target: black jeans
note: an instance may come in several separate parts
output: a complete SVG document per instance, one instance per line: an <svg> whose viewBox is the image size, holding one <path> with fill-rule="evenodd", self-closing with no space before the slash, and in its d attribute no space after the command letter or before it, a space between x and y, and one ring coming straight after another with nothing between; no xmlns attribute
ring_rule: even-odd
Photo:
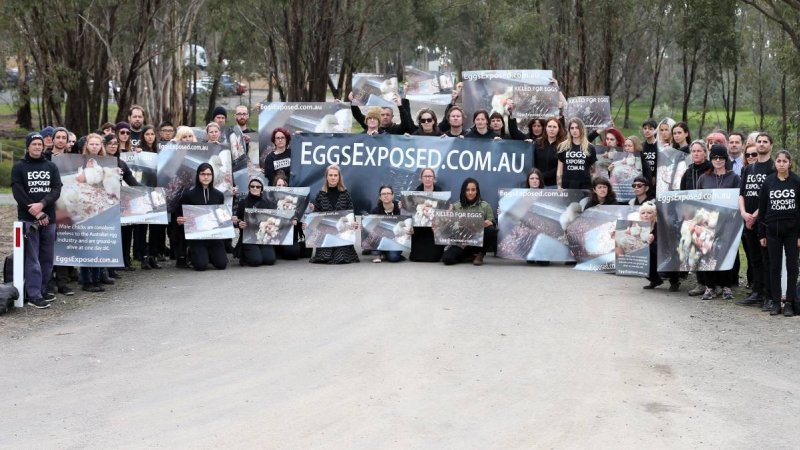
<svg viewBox="0 0 800 450"><path fill-rule="evenodd" d="M785 251L786 256L787 286L786 301L794 303L796 299L796 290L798 274L798 249L797 245L798 233L798 223L795 221L787 221L774 224L769 224L767 228L767 248L771 265L775 268L770 275L770 283L773 301L781 302L781 269L783 253Z"/></svg>
<svg viewBox="0 0 800 450"><path fill-rule="evenodd" d="M770 289L769 282L770 278L769 271L770 261L767 249L761 246L758 236L757 230L750 230L745 228L744 236L747 241L747 244L750 251L749 259L749 263L753 270L753 292L761 294L765 298L770 298Z"/></svg>

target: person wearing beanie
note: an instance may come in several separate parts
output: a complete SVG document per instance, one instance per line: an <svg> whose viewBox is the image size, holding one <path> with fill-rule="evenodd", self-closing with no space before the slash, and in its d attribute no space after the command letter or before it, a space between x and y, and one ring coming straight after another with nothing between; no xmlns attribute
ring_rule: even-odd
<svg viewBox="0 0 800 450"><path fill-rule="evenodd" d="M726 146L719 144L713 144L710 151L711 168L697 180L697 189L739 189L741 182L740 178L732 169ZM733 294L731 290L732 280L738 280L738 276L733 275L734 270L738 275L738 253L732 269L723 271L705 272L698 272L698 281L702 281L706 288L703 294L702 300L710 300L721 294L724 300L733 300Z"/></svg>
<svg viewBox="0 0 800 450"><path fill-rule="evenodd" d="M44 147L46 154L52 148L53 144L53 136L55 132L55 128L51 126L47 126L40 131L39 135L41 135L43 139Z"/></svg>
<svg viewBox="0 0 800 450"><path fill-rule="evenodd" d="M115 131L119 147L119 152L127 152L132 150L131 135L131 127L129 123L124 121L119 121L115 126Z"/></svg>
<svg viewBox="0 0 800 450"><path fill-rule="evenodd" d="M56 296L46 290L53 269L55 234L55 204L60 195L62 185L59 171L56 165L43 156L44 140L40 133L29 133L26 137L26 153L23 159L14 165L11 172L11 184L13 195L18 207L18 220L23 222L25 235L24 290L22 294L28 303L37 308L48 308Z"/></svg>
<svg viewBox="0 0 800 450"><path fill-rule="evenodd" d="M217 123L219 125L221 134L219 139L219 143L227 143L227 138L230 132L230 131L226 125L227 117L227 112L225 108L221 106L216 106L212 111L211 117L213 122Z"/></svg>

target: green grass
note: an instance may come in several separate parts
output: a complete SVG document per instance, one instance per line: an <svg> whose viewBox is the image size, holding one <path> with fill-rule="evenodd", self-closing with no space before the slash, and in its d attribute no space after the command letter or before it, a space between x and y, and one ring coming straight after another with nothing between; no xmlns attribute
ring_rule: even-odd
<svg viewBox="0 0 800 450"><path fill-rule="evenodd" d="M629 128L620 128L625 136L635 135L641 136L640 126L648 117L650 102L640 102L636 101L630 106ZM758 129L759 117L755 112L749 109L737 109L734 128L738 131L749 132ZM715 128L725 129L725 109L718 108L707 110L703 133L707 134ZM692 134L696 134L699 129L702 110L690 109L688 123ZM612 117L617 125L623 126L624 110L620 103L614 103L612 107ZM671 105L670 117L679 122L681 113L680 105ZM765 115L765 124L773 124L781 120L778 115ZM656 111L662 110L664 106L661 104L656 106ZM665 117L654 117L658 122Z"/></svg>

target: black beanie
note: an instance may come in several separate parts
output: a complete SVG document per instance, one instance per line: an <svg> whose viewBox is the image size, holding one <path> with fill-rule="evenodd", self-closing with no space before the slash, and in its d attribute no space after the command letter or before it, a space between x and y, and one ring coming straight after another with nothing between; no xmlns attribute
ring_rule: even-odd
<svg viewBox="0 0 800 450"><path fill-rule="evenodd" d="M212 120L219 115L223 115L227 120L227 113L225 108L221 106L217 106L213 109L211 116Z"/></svg>

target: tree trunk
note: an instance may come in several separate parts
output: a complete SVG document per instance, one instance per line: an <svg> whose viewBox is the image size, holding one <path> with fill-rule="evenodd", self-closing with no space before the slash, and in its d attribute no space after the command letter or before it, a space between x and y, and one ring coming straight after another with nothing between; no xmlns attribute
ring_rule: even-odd
<svg viewBox="0 0 800 450"><path fill-rule="evenodd" d="M27 80L28 68L25 58L21 52L17 52L18 69L17 96L17 103L16 123L21 128L33 130L31 103L30 96L30 86Z"/></svg>

